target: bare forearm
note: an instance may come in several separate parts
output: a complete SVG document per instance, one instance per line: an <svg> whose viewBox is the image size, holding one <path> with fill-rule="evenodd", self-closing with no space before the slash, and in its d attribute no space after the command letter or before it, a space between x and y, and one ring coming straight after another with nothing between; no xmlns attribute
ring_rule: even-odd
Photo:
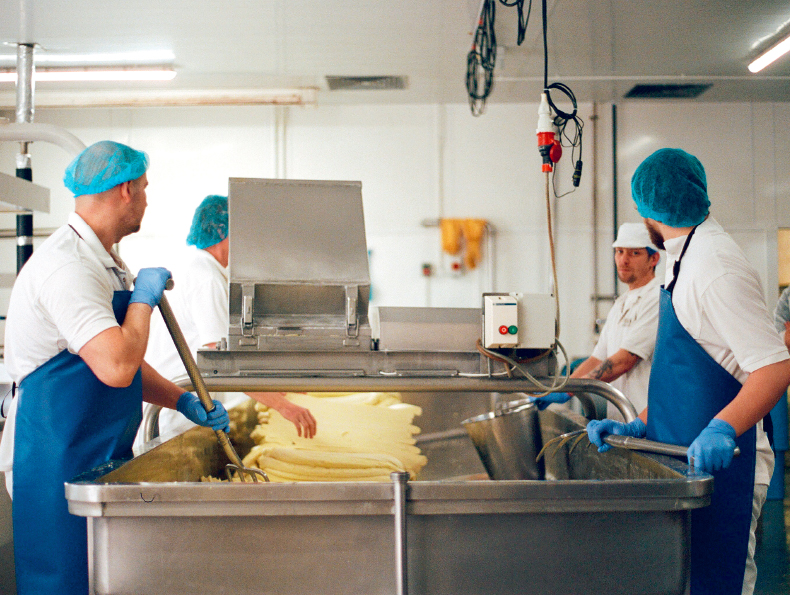
<svg viewBox="0 0 790 595"><path fill-rule="evenodd" d="M585 378L589 377L588 374L590 372L598 366L602 361L594 357L590 356L583 362L577 367L571 375L572 378Z"/></svg>
<svg viewBox="0 0 790 595"><path fill-rule="evenodd" d="M175 409L178 399L184 390L162 376L145 361L142 365L143 395L143 401L171 409Z"/></svg>
<svg viewBox="0 0 790 595"><path fill-rule="evenodd" d="M602 361L585 374L586 377L600 380L606 382L610 382L618 378L632 369L641 359L637 356L623 349L621 349L609 357Z"/></svg>
<svg viewBox="0 0 790 595"><path fill-rule="evenodd" d="M736 435L740 436L768 414L785 392L790 382L790 360L769 365L752 372L734 400L715 416L729 423L736 430Z"/></svg>

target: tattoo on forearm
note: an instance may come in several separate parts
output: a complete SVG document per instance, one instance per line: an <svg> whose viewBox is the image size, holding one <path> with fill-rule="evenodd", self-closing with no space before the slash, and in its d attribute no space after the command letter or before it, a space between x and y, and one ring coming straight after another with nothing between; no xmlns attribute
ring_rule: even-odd
<svg viewBox="0 0 790 595"><path fill-rule="evenodd" d="M602 362L594 369L590 373L593 378L597 379L601 379L605 375L612 372L614 366L611 360L607 359Z"/></svg>

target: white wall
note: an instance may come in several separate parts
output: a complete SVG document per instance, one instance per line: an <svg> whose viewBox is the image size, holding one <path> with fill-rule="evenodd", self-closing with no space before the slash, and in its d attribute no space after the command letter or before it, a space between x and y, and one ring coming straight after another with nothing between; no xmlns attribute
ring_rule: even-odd
<svg viewBox="0 0 790 595"><path fill-rule="evenodd" d="M535 136L537 104L489 105L483 117L473 118L467 105L398 105L322 106L315 108L223 107L63 110L37 110L36 121L62 125L88 144L107 137L149 152L151 159L148 211L141 232L122 241L121 254L133 268L166 263L183 244L194 208L207 193L226 193L228 177L273 177L362 180L374 302L379 305L479 307L482 291L548 292L551 285L543 183ZM617 105L618 222L640 220L630 201L629 178L642 158L661 146L679 146L697 155L706 167L714 216L731 232L760 272L770 307L776 299L776 227L790 225L790 134L781 123L788 121L790 104L714 104L659 102ZM593 265L598 267L599 293L612 295L614 282L610 244L613 239L612 106L579 106L585 122L583 179L576 192L553 201L562 321L562 340L571 356L587 355L594 344ZM457 277L449 271L450 257L441 253L439 229L421 223L441 217L487 218L495 230L494 271L486 265ZM70 157L61 149L36 142L31 149L35 181L52 188L52 214L35 216L36 227L55 227L63 223L74 202L60 181ZM0 273L15 269L14 240L0 240ZM0 171L13 174L17 143L0 144ZM558 175L560 193L568 190L571 171L570 151L566 151ZM598 201L598 253L593 255L593 194ZM436 272L432 278L422 276L422 263L432 263ZM0 228L14 228L14 217L1 215ZM8 291L0 289L0 314L6 310ZM605 316L610 302L602 302L597 316Z"/></svg>

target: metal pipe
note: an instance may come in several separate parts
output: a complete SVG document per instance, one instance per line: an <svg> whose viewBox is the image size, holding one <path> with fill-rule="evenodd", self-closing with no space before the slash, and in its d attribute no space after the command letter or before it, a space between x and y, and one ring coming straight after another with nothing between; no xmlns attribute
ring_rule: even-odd
<svg viewBox="0 0 790 595"><path fill-rule="evenodd" d="M613 209L613 237L612 242L616 241L618 230L618 181L617 158L617 108L616 104L612 104L612 169ZM614 278L613 295L616 299L618 295L618 276L616 266L613 261L613 272Z"/></svg>
<svg viewBox="0 0 790 595"><path fill-rule="evenodd" d="M16 243L17 241L16 252L17 274L20 272L23 266L32 255L33 249L33 217L32 213L23 213L16 216ZM19 175L16 177L24 177Z"/></svg>
<svg viewBox="0 0 790 595"><path fill-rule="evenodd" d="M566 391L573 393L578 398L580 393L588 393L597 394L613 404L622 415L626 423L634 420L639 415L632 403L624 396L622 392L605 382L599 380L583 378L570 378L565 388Z"/></svg>
<svg viewBox="0 0 790 595"><path fill-rule="evenodd" d="M19 43L17 47L16 119L17 124L28 124L32 122L34 111L33 97L34 91L34 44ZM16 216L17 246L16 250L17 260L17 274L32 255L33 249L33 213L21 213ZM27 142L22 142L16 160L16 177L32 182L32 167Z"/></svg>
<svg viewBox="0 0 790 595"><path fill-rule="evenodd" d="M16 95L16 123L29 123L33 121L34 109L33 97L34 95L34 74L35 70L34 61L34 50L35 44L25 43L21 43L17 45L17 72Z"/></svg>
<svg viewBox="0 0 790 595"><path fill-rule="evenodd" d="M592 155L593 153L591 198L592 204L592 269L593 279L593 330L596 334L599 332L598 323L599 302L598 298L599 294L598 256L598 204L597 181L597 159L598 161L597 124L598 118L597 114L596 103L593 103L591 119L592 131Z"/></svg>
<svg viewBox="0 0 790 595"><path fill-rule="evenodd" d="M86 145L71 133L60 127L49 124L33 123L4 123L0 119L0 141L17 141L24 142L43 141L58 145L72 155L76 155L86 148Z"/></svg>
<svg viewBox="0 0 790 595"><path fill-rule="evenodd" d="M369 376L349 377L279 377L201 376L202 383L213 392L363 392L379 391L400 392L453 392L528 393L538 390L532 382L525 379L496 379L485 376L477 377L373 377ZM585 416L592 417L587 408L595 409L592 401L585 393L597 394L611 403L619 410L627 423L638 417L636 410L620 391L600 380L579 378L570 378L564 389L574 393L585 406ZM185 390L195 390L189 378L183 376L173 381ZM552 379L537 379L547 384Z"/></svg>
<svg viewBox="0 0 790 595"><path fill-rule="evenodd" d="M406 505L407 496L406 492L409 472L394 472L390 474L393 483L394 495L394 528L396 579L396 595L408 595L408 588L407 547L406 520L407 516Z"/></svg>

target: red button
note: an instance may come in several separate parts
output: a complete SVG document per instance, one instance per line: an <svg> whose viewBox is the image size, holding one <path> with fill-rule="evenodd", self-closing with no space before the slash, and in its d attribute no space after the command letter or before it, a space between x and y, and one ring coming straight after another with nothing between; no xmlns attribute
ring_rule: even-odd
<svg viewBox="0 0 790 595"><path fill-rule="evenodd" d="M504 325L503 325L499 327L499 331L501 335L507 335L508 333L508 327Z"/></svg>

